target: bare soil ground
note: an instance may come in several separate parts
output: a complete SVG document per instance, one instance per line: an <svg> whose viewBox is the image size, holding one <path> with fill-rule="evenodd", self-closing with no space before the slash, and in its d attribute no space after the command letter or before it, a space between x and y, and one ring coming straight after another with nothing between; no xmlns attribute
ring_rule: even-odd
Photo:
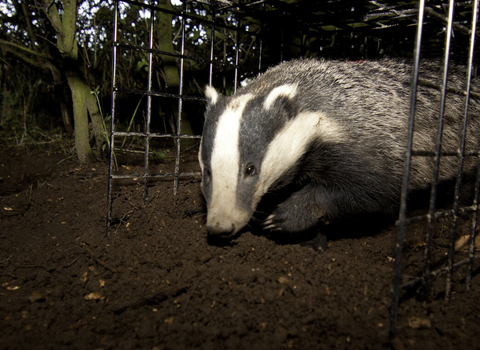
<svg viewBox="0 0 480 350"><path fill-rule="evenodd" d="M58 145L39 150L5 146L0 152L0 349L7 349L319 349L384 349L387 345L397 229L392 223L380 232L351 232L332 237L327 251L320 253L299 244L282 244L247 231L228 245L219 246L208 243L202 214L187 216L184 211L201 207L200 178L181 180L177 197L173 198L173 180L153 181L149 187L149 202L143 206L141 181L122 181L115 186L113 212L122 221L111 228L109 237L105 237L107 182L107 165L100 163L80 167L73 158L67 158ZM452 300L446 304L443 299L444 277L440 276L428 299L403 298L399 313L397 335L394 344L397 349L480 349L480 291L479 278L475 269L470 292L465 291L464 268L454 276ZM405 276L420 276L423 266L424 233L420 226L411 229L405 249ZM446 233L434 239L436 266L444 266L448 242ZM144 172L135 163L123 162L123 171ZM181 165L198 169L194 154ZM172 163L154 165L158 172L165 171ZM442 233L446 221L438 221Z"/></svg>

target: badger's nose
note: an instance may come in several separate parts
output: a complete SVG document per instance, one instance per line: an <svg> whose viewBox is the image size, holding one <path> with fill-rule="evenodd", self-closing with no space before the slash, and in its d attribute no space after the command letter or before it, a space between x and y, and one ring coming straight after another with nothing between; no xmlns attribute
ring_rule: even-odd
<svg viewBox="0 0 480 350"><path fill-rule="evenodd" d="M235 233L235 227L232 223L228 222L223 222L219 220L213 220L212 224L207 223L206 229L210 235L226 238L233 236Z"/></svg>

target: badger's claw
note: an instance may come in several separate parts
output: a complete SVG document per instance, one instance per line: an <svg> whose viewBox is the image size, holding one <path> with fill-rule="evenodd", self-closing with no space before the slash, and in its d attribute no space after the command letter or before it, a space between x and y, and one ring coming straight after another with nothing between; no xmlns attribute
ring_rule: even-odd
<svg viewBox="0 0 480 350"><path fill-rule="evenodd" d="M263 225L269 225L273 223L274 215L275 214L272 214L270 215L264 220Z"/></svg>
<svg viewBox="0 0 480 350"><path fill-rule="evenodd" d="M274 218L275 216L276 215L272 214L270 215L264 220L263 225L266 226L273 224Z"/></svg>
<svg viewBox="0 0 480 350"><path fill-rule="evenodd" d="M264 230L277 231L281 231L282 229L275 224L274 221L275 216L276 215L272 214L267 217L267 218L263 223L263 228Z"/></svg>
<svg viewBox="0 0 480 350"><path fill-rule="evenodd" d="M282 228L278 227L276 227L276 226L272 224L273 225L271 225L264 227L264 230L275 231L282 231Z"/></svg>

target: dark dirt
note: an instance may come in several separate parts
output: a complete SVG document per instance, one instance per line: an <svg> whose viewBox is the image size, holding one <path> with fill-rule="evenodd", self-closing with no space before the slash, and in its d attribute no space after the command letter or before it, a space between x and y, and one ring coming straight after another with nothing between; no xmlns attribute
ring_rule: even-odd
<svg viewBox="0 0 480 350"><path fill-rule="evenodd" d="M322 253L297 244L280 244L264 237L245 232L230 245L220 246L208 244L202 214L187 216L184 211L202 207L198 179L181 180L177 197L173 198L173 180L156 181L150 184L148 205L142 205L142 181L121 181L115 187L113 215L123 220L110 229L110 238L105 237L107 182L107 165L101 163L80 167L73 158L67 158L57 145L47 149L4 148L0 153L1 224L0 235L0 349L246 349L384 349L387 343L397 229L392 224L377 234L357 234L354 229L348 235L330 241L328 250ZM443 297L444 275L434 282L440 285L423 301L405 297L400 306L395 345L397 349L480 349L480 304L477 300L480 294L479 278L475 271L470 292L465 292L464 267L454 276L452 300L445 304ZM405 250L405 276L418 276L422 273L424 252L424 231L414 227L408 234ZM435 239L434 266L444 266L448 242L446 233ZM122 170L140 174L142 169L125 160ZM198 169L193 154L182 166ZM171 166L171 162L154 166L160 172Z"/></svg>

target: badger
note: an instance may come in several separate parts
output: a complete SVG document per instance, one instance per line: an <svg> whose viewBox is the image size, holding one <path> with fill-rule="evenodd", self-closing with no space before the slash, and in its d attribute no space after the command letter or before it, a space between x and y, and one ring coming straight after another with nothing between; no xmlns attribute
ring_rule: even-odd
<svg viewBox="0 0 480 350"><path fill-rule="evenodd" d="M214 87L207 86L205 92L207 102L204 127L199 152L199 160L202 177L201 188L207 207L206 229L210 235L231 238L256 217L263 229L273 232L278 231L294 234L316 229L319 223L367 214L394 214L398 211L402 185L408 132L412 67L408 62L391 59L357 62L303 59L286 62L271 68L229 97L221 95ZM414 126L413 149L428 152L435 151L441 104L441 66L434 62L424 62L420 74ZM458 152L462 138L462 121L465 110L465 83L467 75L464 68L456 66L450 70L447 97L444 107L442 151ZM418 156L412 158L409 186L411 191L431 188L434 157ZM471 97L468 112L469 117L465 148L467 152L478 152L480 125L478 100ZM458 156L441 157L438 179L441 183L455 178L458 170ZM474 172L478 157L466 157L463 166L464 172ZM268 197L273 204L267 211L258 209L260 203Z"/></svg>

